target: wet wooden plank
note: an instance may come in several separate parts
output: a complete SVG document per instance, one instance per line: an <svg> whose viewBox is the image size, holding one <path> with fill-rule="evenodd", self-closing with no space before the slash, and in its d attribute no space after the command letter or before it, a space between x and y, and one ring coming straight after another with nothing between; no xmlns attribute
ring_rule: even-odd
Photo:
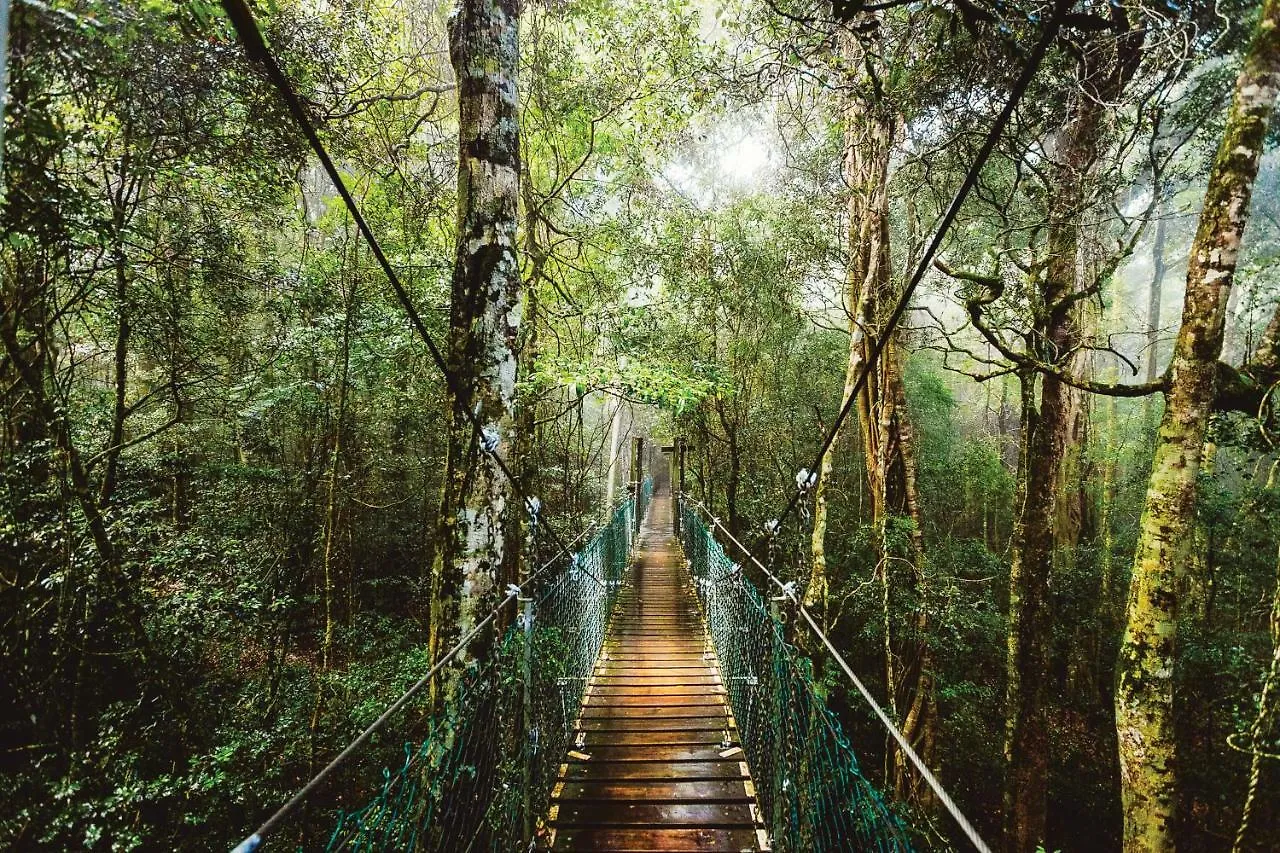
<svg viewBox="0 0 1280 853"><path fill-rule="evenodd" d="M741 761L728 760L693 762L662 762L590 761L572 761L562 766L561 779L565 781L607 780L684 781L737 779L745 781L748 777L742 770Z"/></svg>
<svg viewBox="0 0 1280 853"><path fill-rule="evenodd" d="M633 717L629 716L584 718L581 722L580 729L589 735L596 732L614 732L619 733L641 731L647 732L662 731L687 731L720 730L726 728L728 715L723 713L718 715L692 716Z"/></svg>
<svg viewBox="0 0 1280 853"><path fill-rule="evenodd" d="M616 799L604 801L561 802L552 823L559 828L570 826L591 827L620 826L701 826L732 829L752 826L753 817L749 803L707 803L703 802L687 803L656 802Z"/></svg>
<svg viewBox="0 0 1280 853"><path fill-rule="evenodd" d="M593 692L589 697L588 706L594 708L606 707L655 708L681 707L685 708L698 707L723 707L724 691L715 693L676 695L666 694L644 695L607 694Z"/></svg>
<svg viewBox="0 0 1280 853"><path fill-rule="evenodd" d="M658 676L671 677L685 675L700 676L715 672L705 660L697 659L670 662L650 661L643 665L637 665L626 658L603 661L598 668L598 675L613 677L635 676L650 677Z"/></svg>
<svg viewBox="0 0 1280 853"><path fill-rule="evenodd" d="M712 653L682 555L670 534L669 498L655 497L634 561L612 617L603 651L588 688L575 732L574 747L561 766L546 825L552 830L552 851L757 851L765 837L756 819L753 789L740 750L728 751L737 739L717 661Z"/></svg>
<svg viewBox="0 0 1280 853"><path fill-rule="evenodd" d="M633 705L611 704L598 704L585 706L582 712L582 720L657 719L699 717L727 715L728 711L723 702L716 701L693 705L668 705L652 706L643 714L637 714Z"/></svg>
<svg viewBox="0 0 1280 853"><path fill-rule="evenodd" d="M601 684L597 683L592 690L592 697L602 697L635 698L640 697L655 698L681 698L694 697L703 698L721 696L725 693L724 688L717 684L707 685Z"/></svg>
<svg viewBox="0 0 1280 853"><path fill-rule="evenodd" d="M557 802L563 804L581 801L608 800L635 800L660 803L673 802L703 802L707 801L751 803L752 799L747 793L741 779L721 780L703 780L692 781L670 780L653 781L637 780L606 780L566 782L558 789Z"/></svg>
<svg viewBox="0 0 1280 853"><path fill-rule="evenodd" d="M690 744L719 745L723 739L725 727L723 719L719 728L688 729L604 731L595 731L585 732L584 744L580 749L585 752L594 752L589 748L606 745L631 747L630 746L662 744Z"/></svg>
<svg viewBox="0 0 1280 853"><path fill-rule="evenodd" d="M713 761L724 758L718 754L724 748L717 743L713 745L683 744L635 745L620 746L610 745L597 746L590 750L581 750L590 755L592 760L598 761L677 762L696 762Z"/></svg>
<svg viewBox="0 0 1280 853"><path fill-rule="evenodd" d="M663 674L659 672L616 674L607 672L597 673L594 680L597 685L606 686L659 686L663 687L678 686L720 686L720 678L714 674L706 671L701 674L689 673Z"/></svg>
<svg viewBox="0 0 1280 853"><path fill-rule="evenodd" d="M565 829L556 833L555 850L576 851L613 851L617 853L638 853L650 851L702 851L706 853L737 853L741 851L758 849L755 831L748 829L718 829L696 828L667 829L661 828L608 828L578 829Z"/></svg>

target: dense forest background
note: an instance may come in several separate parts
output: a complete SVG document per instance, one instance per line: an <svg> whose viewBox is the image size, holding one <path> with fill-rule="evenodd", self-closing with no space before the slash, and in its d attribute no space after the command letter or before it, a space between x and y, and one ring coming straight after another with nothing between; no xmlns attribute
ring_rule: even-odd
<svg viewBox="0 0 1280 853"><path fill-rule="evenodd" d="M596 520L625 481L631 436L686 444L686 487L748 545L774 557L984 834L1013 850L1142 849L1122 799L1125 724L1143 687L1124 653L1136 622L1129 591L1153 469L1190 266L1205 201L1241 65L1259 17L1275 26L1277 5L1246 2L877 3L843 19L808 1L550 0L520 10L518 247L523 310L517 349L521 477L563 531ZM450 417L448 390L296 126L215 5L144 0L19 0L13 4L4 123L0 320L0 845L14 849L227 849L427 669ZM1280 848L1280 597L1280 453L1272 393L1280 373L1280 161L1269 146L1261 156L1226 319L1193 507L1172 595L1177 642L1161 660L1173 692L1176 798L1165 842L1189 851ZM450 4L421 0L279 1L257 10L267 37L432 334L447 339L457 235L458 94L449 54ZM869 351L1050 15L1062 28L884 352ZM842 679L817 666L868 773L910 813L924 850L961 842ZM323 844L325 808L357 799L415 733L415 714L322 795L296 843ZM856 403L796 521L771 548L766 531L851 393ZM1274 80L1279 47L1251 59ZM870 358L867 384L854 394L852 378Z"/></svg>

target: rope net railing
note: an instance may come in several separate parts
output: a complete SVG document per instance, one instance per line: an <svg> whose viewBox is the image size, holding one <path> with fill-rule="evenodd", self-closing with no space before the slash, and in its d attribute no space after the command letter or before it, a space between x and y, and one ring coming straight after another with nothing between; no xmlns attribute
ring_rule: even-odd
<svg viewBox="0 0 1280 853"><path fill-rule="evenodd" d="M639 484L636 494L636 505L634 522L637 529L639 525L647 515L649 505L652 499L654 488L654 483L652 478L646 478Z"/></svg>
<svg viewBox="0 0 1280 853"><path fill-rule="evenodd" d="M405 746L402 760L396 769L384 769L380 787L362 807L340 812L326 849L333 851L403 850L502 851L532 848L539 819L547 813L558 768L570 748L584 692L602 647L607 625L652 488L648 479L614 507L606 521L581 548L560 558L561 565L536 577L521 590L516 621L493 638L492 654L454 674L436 711L427 722L421 740Z"/></svg>
<svg viewBox="0 0 1280 853"><path fill-rule="evenodd" d="M730 559L692 506L680 501L680 537L719 662L762 813L775 851L911 851L907 831L877 790L861 772L857 758L835 716L816 693L808 659L786 641L780 619L736 563Z"/></svg>

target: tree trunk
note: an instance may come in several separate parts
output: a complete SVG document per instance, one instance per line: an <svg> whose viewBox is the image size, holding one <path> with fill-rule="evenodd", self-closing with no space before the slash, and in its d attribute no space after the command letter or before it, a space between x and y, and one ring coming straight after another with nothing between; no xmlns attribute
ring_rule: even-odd
<svg viewBox="0 0 1280 853"><path fill-rule="evenodd" d="M905 649L906 666L903 681L907 687L904 696L908 710L900 728L929 767L936 767L939 724L934 656L929 636L928 604L924 578L925 551L922 522L923 517L919 504L914 430L908 416L906 396L900 366L895 363L886 384L892 387L899 415L896 425L902 475L902 510L911 523L910 535L912 564L911 581L921 602L917 606L913 620L913 634ZM894 750L894 790L899 799L915 804L927 813L934 813L939 805L932 791L899 750Z"/></svg>
<svg viewBox="0 0 1280 853"><path fill-rule="evenodd" d="M607 462L607 478L605 500L605 507L612 507L617 498L617 489L621 466L621 456L623 449L624 400L619 396L615 402L611 423L609 450L609 456Z"/></svg>
<svg viewBox="0 0 1280 853"><path fill-rule="evenodd" d="M1121 776L1125 852L1174 850L1177 812L1173 692L1180 580L1195 519L1198 476L1209 414L1214 400L1228 302L1266 132L1280 82L1280 0L1265 0L1255 34L1238 78L1224 133L1209 179L1204 204L1190 256L1182 321L1170 367L1165 409L1157 439L1128 596L1127 623L1117 664L1116 719Z"/></svg>
<svg viewBox="0 0 1280 853"><path fill-rule="evenodd" d="M520 342L518 354L519 374L527 379L536 370L539 351L539 310L538 285L543 275L548 256L532 182L526 169L522 174L521 192L524 203L525 260L529 270L524 279ZM520 389L516 403L515 434L512 447L513 469L530 496L540 495L545 484L539 474L535 436L537 428L538 389L527 383ZM527 513L519 513L517 524L508 525L509 532L524 534L509 541L507 546L518 561L516 574L522 581L537 565L530 565L529 558L537 559L536 533L530 527ZM521 537L529 542L529 554L520 547Z"/></svg>
<svg viewBox="0 0 1280 853"><path fill-rule="evenodd" d="M898 343L890 339L870 369L855 405L859 419L882 592L886 684L891 710L907 709L901 720L903 733L928 765L935 765L938 719L927 610L922 604L908 619L910 630L894 636L894 564L908 563L908 584L923 599L923 529L916 489L914 452ZM850 318L850 341L841 405L848 401L860 372L868 365L874 338L897 298L891 272L888 191L889 169L898 118L879 97L864 96L851 99L846 115L844 174L850 190L848 208L849 227L845 301ZM831 582L825 559L826 481L832 472L825 459L819 474L820 504L810 546L815 561L805 598L816 601L826 598ZM898 750L892 749L888 774L896 797L929 811L937 804ZM912 526L905 552L895 543L890 523L893 516L905 516ZM851 40L843 47L854 60L850 67L861 67L861 47Z"/></svg>
<svg viewBox="0 0 1280 853"><path fill-rule="evenodd" d="M511 448L521 304L521 283L516 244L520 178L517 90L519 4L514 0L459 0L450 25L450 54L459 92L458 233L449 318L448 365L458 387L450 389L452 409L437 551L433 566L430 646L433 656L471 628L495 602L506 583L515 582L513 554L507 553L508 527L517 519L511 486L480 444L488 441L503 455ZM483 640L469 652L477 656L488 652ZM485 434L477 434L469 415L477 418Z"/></svg>
<svg viewBox="0 0 1280 853"><path fill-rule="evenodd" d="M117 331L114 352L114 402L110 434L105 454L104 474L99 493L101 503L105 505L111 502L117 481L119 458L124 439L124 428L128 413L127 402L128 358L131 329L129 296L128 263L125 247L126 192L129 157L127 153L120 158L119 185L113 197L112 250L116 290Z"/></svg>
<svg viewBox="0 0 1280 853"><path fill-rule="evenodd" d="M1048 643L1052 628L1049 601L1056 548L1074 549L1079 528L1074 513L1061 506L1074 500L1063 481L1068 459L1078 455L1077 415L1080 393L1054 376L1022 373L1023 436L1019 470L1020 495L1011 564L1007 669L1004 814L1004 848L1007 853L1032 853L1044 839L1047 818L1048 736L1044 692L1048 675ZM1081 108L1063 131L1064 143L1056 154L1056 171L1061 191L1052 203L1037 333L1041 359L1056 364L1079 346L1080 334L1075 304L1078 214L1085 168L1095 158L1102 108L1091 105ZM1035 387L1038 377L1040 388L1038 408Z"/></svg>
<svg viewBox="0 0 1280 853"><path fill-rule="evenodd" d="M740 536L741 522L738 506L738 500L741 481L742 460L737 419L729 417L726 411L726 401L716 399L713 404L725 436L728 455L728 471L725 489L726 509L730 534L735 537Z"/></svg>
<svg viewBox="0 0 1280 853"><path fill-rule="evenodd" d="M1019 509L1015 525L1011 575L1007 670L1003 848L1008 853L1032 853L1044 839L1047 821L1048 725L1044 699L1049 664L1048 645L1052 629L1050 591L1056 553L1071 557L1078 542L1084 516L1079 470L1084 421L1082 393L1049 373L1040 377L1039 405L1036 409L1035 375L1020 373L1023 387L1023 449L1019 469ZM1130 25L1123 10L1112 17L1112 30L1080 49L1075 82L1078 88L1052 151L1051 196L1047 211L1047 232L1031 347L1039 360L1069 369L1082 340L1078 308L1081 284L1078 266L1080 218L1088 200L1088 182L1102 146L1107 105L1120 97L1137 67L1146 30Z"/></svg>
<svg viewBox="0 0 1280 853"><path fill-rule="evenodd" d="M317 738L325 709L328 674L333 665L336 623L334 610L336 593L335 575L340 521L343 515L339 490L339 482L343 470L344 436L349 396L351 338L354 321L357 269L350 282L344 282L344 320L341 335L337 409L332 428L323 525L322 584L321 589L323 629L320 650L319 670L315 677L315 691L310 728L312 773L317 759Z"/></svg>
<svg viewBox="0 0 1280 853"><path fill-rule="evenodd" d="M873 140L878 130L857 98L849 103L845 118L844 176L851 190L847 204L849 228L847 239L849 259L845 280L844 306L849 318L849 346L840 410L847 404L864 363L868 315L873 307L869 300L868 253L874 224L871 220L869 194L887 181L888 158L887 141L878 149L864 143L863 134L871 131ZM840 437L837 433L828 453L823 457L815 490L814 520L810 540L812 569L803 599L806 605L822 605L822 620L826 620L826 602L829 594L830 582L826 558L825 540L828 515L827 492ZM852 57L857 45L850 38L843 48ZM865 420L863 397L858 404L860 420ZM851 60L850 67L856 67L858 63Z"/></svg>
<svg viewBox="0 0 1280 853"><path fill-rule="evenodd" d="M1012 533L1013 547L1010 575L1009 627L1007 648L1004 819L1004 848L1008 851L1034 850L1044 834L1048 767L1047 732L1042 695L1047 660L1046 617L1045 609L1053 544L1052 503L1055 472L1044 470L1053 464L1051 443L1045 439L1041 413L1035 408L1036 375L1029 371L1019 371L1022 411L1015 504L1019 508Z"/></svg>
<svg viewBox="0 0 1280 853"><path fill-rule="evenodd" d="M827 492L832 475L834 454L838 452L840 437L838 433L828 453L823 456L815 489L815 503L810 545L812 569L803 600L807 607L818 607L823 621L827 619L827 605L830 583L827 566L825 548L828 512ZM859 279L856 286L850 271L846 291L846 309L850 317L849 331L850 339L843 390L840 401L840 411L847 404L863 362L864 336L863 325L855 319L862 314L861 284ZM850 199L851 212L855 203ZM856 237L851 231L850 241Z"/></svg>

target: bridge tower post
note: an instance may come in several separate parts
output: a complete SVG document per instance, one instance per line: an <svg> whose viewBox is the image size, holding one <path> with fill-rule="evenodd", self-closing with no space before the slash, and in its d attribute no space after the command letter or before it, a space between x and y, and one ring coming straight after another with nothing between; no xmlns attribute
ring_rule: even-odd
<svg viewBox="0 0 1280 853"><path fill-rule="evenodd" d="M635 511L633 515L633 532L638 533L641 524L639 499L644 475L644 463L643 459L644 447L644 439L638 436L633 439L633 449L631 463L631 489L635 502Z"/></svg>
<svg viewBox="0 0 1280 853"><path fill-rule="evenodd" d="M786 841L776 836L783 826L787 810L784 800L790 787L787 776L787 768L789 761L782 729L784 708L779 700L778 677L778 662L779 646L775 641L772 645L774 659L770 663L768 685L769 697L765 700L773 704L773 719L777 728L772 739L773 787L772 809L770 831L771 850L786 849ZM769 597L769 611L772 631L775 626L785 634L785 621L781 606L788 601L786 596L778 595Z"/></svg>
<svg viewBox="0 0 1280 853"><path fill-rule="evenodd" d="M683 436L677 439L676 463L678 471L678 498L675 505L676 531L680 533L680 523L679 503L686 491L686 459L687 441Z"/></svg>
<svg viewBox="0 0 1280 853"><path fill-rule="evenodd" d="M680 532L679 475L679 455L681 450L683 439L676 437L673 442L668 462L669 472L668 482L671 496L672 520L672 532L678 539Z"/></svg>

